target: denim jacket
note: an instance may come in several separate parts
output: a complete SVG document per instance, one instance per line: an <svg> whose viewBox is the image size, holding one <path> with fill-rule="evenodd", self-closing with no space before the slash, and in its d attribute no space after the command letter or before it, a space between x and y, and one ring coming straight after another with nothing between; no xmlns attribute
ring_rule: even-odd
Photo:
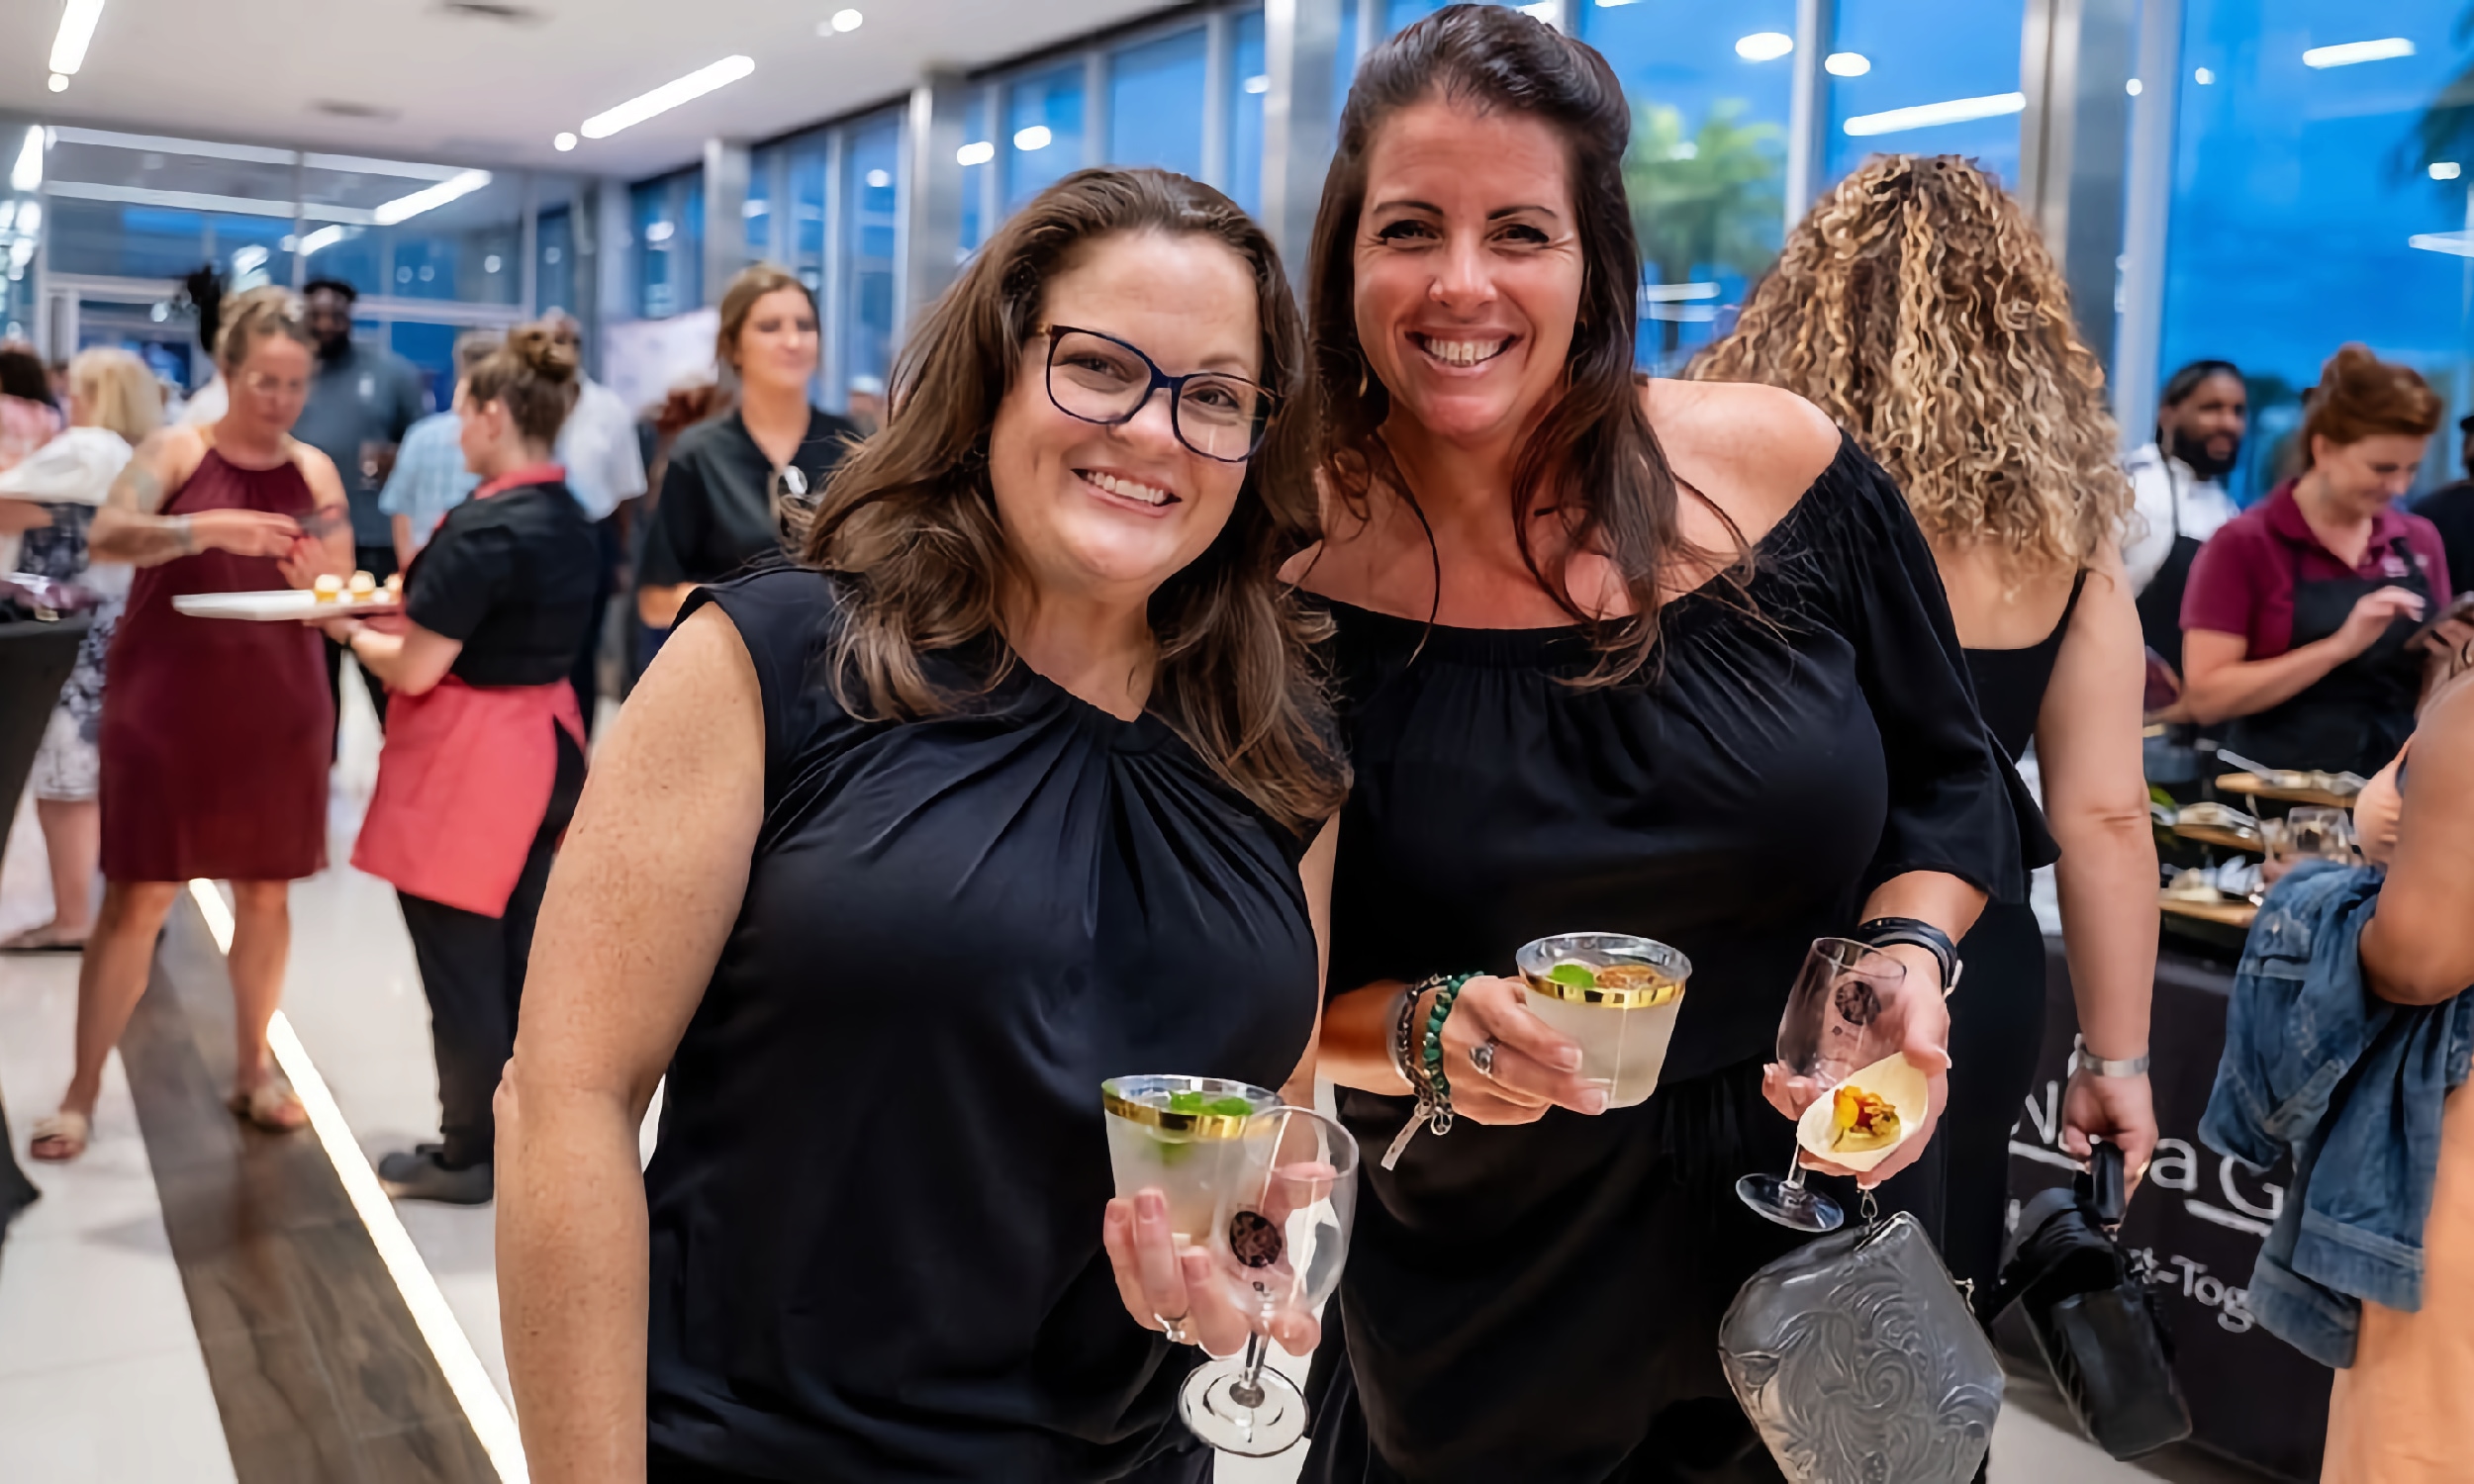
<svg viewBox="0 0 2474 1484"><path fill-rule="evenodd" d="M2445 1095L2465 1079L2474 1046L2474 993L2426 1008L2380 1001L2364 982L2358 958L2359 935L2373 913L2384 873L2374 869L2307 861L2271 889L2250 932L2235 982L2223 1057L2200 1133L2210 1148L2262 1171L2290 1153L2295 1174L2261 1252L2249 1290L2252 1311L2266 1328L2322 1363L2343 1368L2353 1362L2362 1299L2408 1313L2421 1308L2424 1276L2423 1232L2432 1199Z"/></svg>

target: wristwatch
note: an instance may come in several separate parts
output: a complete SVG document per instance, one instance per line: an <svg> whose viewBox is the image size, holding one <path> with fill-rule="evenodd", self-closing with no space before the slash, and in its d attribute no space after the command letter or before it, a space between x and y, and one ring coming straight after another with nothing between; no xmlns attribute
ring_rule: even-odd
<svg viewBox="0 0 2474 1484"><path fill-rule="evenodd" d="M2133 1077L2145 1075L2151 1067L2151 1055L2144 1053L2133 1059L2111 1060L2096 1058L2087 1053L2083 1036L2075 1036L2069 1070L2073 1073L2083 1070L2106 1077Z"/></svg>
<svg viewBox="0 0 2474 1484"><path fill-rule="evenodd" d="M1889 916L1867 920L1856 929L1856 939L1869 947L1879 949L1903 945L1923 948L1936 958L1942 980L1942 993L1946 998L1957 987L1964 967L1950 936L1932 923L1910 917Z"/></svg>

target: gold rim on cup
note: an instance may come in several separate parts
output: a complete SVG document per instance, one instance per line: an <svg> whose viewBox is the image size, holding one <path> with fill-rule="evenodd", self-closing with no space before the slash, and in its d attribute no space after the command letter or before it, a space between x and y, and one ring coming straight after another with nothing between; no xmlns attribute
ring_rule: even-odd
<svg viewBox="0 0 2474 1484"><path fill-rule="evenodd" d="M1153 1076L1141 1078L1107 1079L1101 1086L1103 1110L1111 1115L1196 1141L1234 1140L1243 1137L1255 1118L1279 1105L1279 1094L1241 1082L1216 1078ZM1212 1113L1192 1114L1176 1112L1122 1094L1116 1086L1119 1080L1186 1084L1173 1089L1241 1097L1263 1105L1244 1115Z"/></svg>

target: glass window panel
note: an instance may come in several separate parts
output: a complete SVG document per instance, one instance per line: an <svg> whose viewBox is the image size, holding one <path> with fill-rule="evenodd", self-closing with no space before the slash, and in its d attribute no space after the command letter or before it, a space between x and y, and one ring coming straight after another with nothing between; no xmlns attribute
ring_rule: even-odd
<svg viewBox="0 0 2474 1484"><path fill-rule="evenodd" d="M573 208L563 205L541 211L536 223L536 309L545 314L553 309L575 312L579 302L575 292L576 272Z"/></svg>
<svg viewBox="0 0 2474 1484"><path fill-rule="evenodd" d="M1249 213L1259 213L1261 206L1261 174L1264 143L1264 96L1269 87L1264 18L1260 10L1235 17L1231 34L1232 82L1228 92L1229 112L1226 133L1229 143L1229 196Z"/></svg>
<svg viewBox="0 0 2474 1484"><path fill-rule="evenodd" d="M1338 40L1335 50L1334 99L1335 133L1339 115L1349 93L1360 57L1357 49L1360 31L1360 0L1342 0Z"/></svg>
<svg viewBox="0 0 2474 1484"><path fill-rule="evenodd" d="M1687 0L1643 0L1618 6L1590 6L1580 13L1582 38L1608 57L1635 108L1634 140L1625 170L1646 278L1637 352L1641 365L1671 371L1729 323L1746 290L1776 254L1782 235L1785 151L1792 74L1787 56L1755 61L1736 49L1740 38L1766 30L1793 33L1795 0L1742 0L1723 11Z"/></svg>
<svg viewBox="0 0 2474 1484"><path fill-rule="evenodd" d="M1121 165L1153 165L1199 178L1202 172L1203 100L1206 93L1206 34L1198 27L1116 51L1109 60L1108 160Z"/></svg>
<svg viewBox="0 0 2474 1484"><path fill-rule="evenodd" d="M1441 8L1446 0L1385 0L1384 13L1384 32L1386 36L1395 34L1409 25Z"/></svg>
<svg viewBox="0 0 2474 1484"><path fill-rule="evenodd" d="M172 313L167 306L79 299L77 349L115 348L137 353L156 376L188 391L192 368L190 354L197 327L193 313Z"/></svg>
<svg viewBox="0 0 2474 1484"><path fill-rule="evenodd" d="M305 280L332 279L350 284L359 293L371 295L387 292L385 260L389 234L383 230L312 222L299 246L306 257Z"/></svg>
<svg viewBox="0 0 2474 1484"><path fill-rule="evenodd" d="M637 314L646 319L666 318L701 305L702 169L692 169L630 186L631 225L636 262Z"/></svg>
<svg viewBox="0 0 2474 1484"><path fill-rule="evenodd" d="M389 328L387 344L422 372L428 406L432 410L452 404L454 383L453 344L462 331L458 326L421 322L396 322Z"/></svg>
<svg viewBox="0 0 2474 1484"><path fill-rule="evenodd" d="M1004 204L1008 214L1052 183L1082 166L1084 155L1084 99L1085 65L1080 58L1014 80L1007 85L1003 139L997 141L1006 169Z"/></svg>
<svg viewBox="0 0 2474 1484"><path fill-rule="evenodd" d="M794 219L791 240L795 270L811 291L820 291L823 284L827 144L823 136L812 136L794 145L791 168L791 191Z"/></svg>
<svg viewBox="0 0 2474 1484"><path fill-rule="evenodd" d="M995 93L991 88L972 89L964 105L965 155L958 155L955 167L961 174L961 220L960 246L964 254L976 250L996 224L983 221L987 178L996 169L995 123L992 114ZM972 164L960 163L965 156L979 161Z"/></svg>
<svg viewBox="0 0 2474 1484"><path fill-rule="evenodd" d="M2187 0L2167 259L2161 367L2166 371L2202 356L2235 360L2250 384L2253 427L2230 486L2246 503L2267 491L2293 456L2301 390L2316 384L2323 361L2347 339L2418 367L2461 414L2469 404L2467 232L2474 224L2474 119L2459 0ZM2411 43L2411 53L2315 68L2304 60L2309 49L2391 38ZM2425 483L2453 475L2454 439L2432 438Z"/></svg>
<svg viewBox="0 0 2474 1484"><path fill-rule="evenodd" d="M1830 105L1824 164L1827 177L1833 182L1874 152L1954 153L1973 158L2015 189L2019 178L2020 116L2024 109L2020 68L2025 0L1840 0L1832 55L1842 57L1841 73L1828 76ZM1791 35L1792 25L1775 28Z"/></svg>
<svg viewBox="0 0 2474 1484"><path fill-rule="evenodd" d="M745 198L741 209L744 229L743 255L749 263L773 259L771 239L773 203L770 198L775 163L780 154L780 145L751 152L749 175Z"/></svg>
<svg viewBox="0 0 2474 1484"><path fill-rule="evenodd" d="M839 228L844 271L839 383L830 401L843 406L844 392L854 378L865 376L881 381L888 375L896 326L894 295L898 198L896 175L902 132L900 115L886 115L853 128L848 136L843 198L848 205Z"/></svg>
<svg viewBox="0 0 2474 1484"><path fill-rule="evenodd" d="M270 284L290 286L295 235L293 222L275 218L219 214L210 219L215 247L214 256L231 289L239 290Z"/></svg>
<svg viewBox="0 0 2474 1484"><path fill-rule="evenodd" d="M54 272L174 279L198 268L205 261L204 215L195 212L49 197L48 267Z"/></svg>

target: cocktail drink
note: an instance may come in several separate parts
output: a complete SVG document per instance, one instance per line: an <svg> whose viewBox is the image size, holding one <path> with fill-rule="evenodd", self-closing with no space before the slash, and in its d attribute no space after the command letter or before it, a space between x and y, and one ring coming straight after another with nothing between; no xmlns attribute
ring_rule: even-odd
<svg viewBox="0 0 2474 1484"><path fill-rule="evenodd" d="M1280 1105L1279 1093L1236 1080L1179 1075L1139 1075L1107 1079L1101 1089L1116 1195L1130 1198L1146 1187L1160 1188L1166 1198L1171 1229L1181 1245L1201 1241L1208 1232L1221 1191L1244 1171L1249 1160L1265 1159L1277 1126L1258 1122L1256 1116Z"/></svg>
<svg viewBox="0 0 2474 1484"><path fill-rule="evenodd" d="M1523 947L1516 957L1531 1013L1579 1045L1584 1059L1578 1075L1609 1087L1609 1107L1629 1107L1645 1101L1655 1090L1692 968L1684 954L1656 940L1613 933L1574 933L1539 939Z"/></svg>

